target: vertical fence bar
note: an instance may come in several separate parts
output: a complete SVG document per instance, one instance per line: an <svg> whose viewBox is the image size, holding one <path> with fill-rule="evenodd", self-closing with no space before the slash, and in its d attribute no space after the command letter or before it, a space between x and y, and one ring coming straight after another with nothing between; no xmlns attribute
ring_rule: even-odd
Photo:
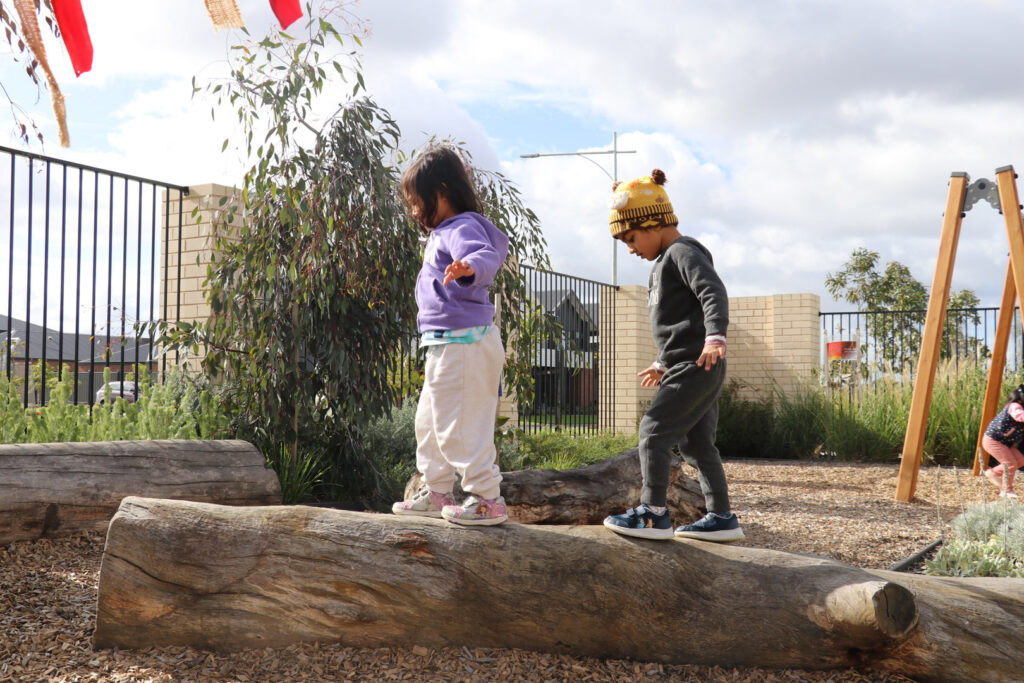
<svg viewBox="0 0 1024 683"><path fill-rule="evenodd" d="M98 251L99 243L98 238L99 230L98 226L99 218L99 172L93 171L93 246L91 276L92 287L91 298L91 315L89 345L89 402L91 406L94 402L95 392L96 338L97 276L98 260Z"/></svg>
<svg viewBox="0 0 1024 683"><path fill-rule="evenodd" d="M142 275L141 271L142 255L143 223L143 187L141 182L138 182L138 196L137 219L138 226L137 237L136 272L135 332L134 351L133 374L134 380L138 386L139 378L139 357L140 353L142 305L141 300L141 289Z"/></svg>
<svg viewBox="0 0 1024 683"><path fill-rule="evenodd" d="M150 270L152 274L150 282L149 323L149 349L147 355L147 365L148 369L155 371L153 360L155 352L155 346L156 328L151 324L155 322L155 296L158 280L156 261L157 246L159 242L157 227L158 223L156 211L157 203L156 195L157 187L154 182L152 189L151 208L152 206L151 221L152 228L151 239L151 251Z"/></svg>
<svg viewBox="0 0 1024 683"><path fill-rule="evenodd" d="M104 374L105 378L110 368L110 363L112 352L112 328L113 262L114 226L114 175L109 175L108 228L107 280L106 321L106 343L103 350L104 362Z"/></svg>
<svg viewBox="0 0 1024 683"><path fill-rule="evenodd" d="M48 160L45 164L44 207L43 277L43 296L41 344L40 384L36 391L39 405L44 405L46 401L47 354L50 338L48 334L49 255L50 241L50 201L51 179L51 165Z"/></svg>
<svg viewBox="0 0 1024 683"><path fill-rule="evenodd" d="M33 218L34 184L33 161L30 157L28 164L28 195L27 236L28 240L27 251L26 302L26 320L25 341L23 349L24 367L23 403L27 406L30 381L29 371L31 351L31 296L32 272Z"/></svg>
<svg viewBox="0 0 1024 683"><path fill-rule="evenodd" d="M81 293L82 245L82 214L84 187L83 168L78 168L78 177L77 228L76 251L75 322L74 351L75 356L74 373L74 404L78 406L79 400L80 374L80 363L82 356L82 350L80 341Z"/></svg>
<svg viewBox="0 0 1024 683"><path fill-rule="evenodd" d="M119 364L119 380L125 380L125 369L127 305L128 237L129 193L128 179L124 177L123 182L124 205L123 214L123 231L121 251L122 255L122 273L120 294L121 298L120 314L121 330L119 338L120 359Z"/></svg>
<svg viewBox="0 0 1024 683"><path fill-rule="evenodd" d="M59 299L58 356L58 366L57 373L58 381L63 381L64 349L65 291L66 232L67 224L67 165L62 167L61 223L60 275L59 294Z"/></svg>

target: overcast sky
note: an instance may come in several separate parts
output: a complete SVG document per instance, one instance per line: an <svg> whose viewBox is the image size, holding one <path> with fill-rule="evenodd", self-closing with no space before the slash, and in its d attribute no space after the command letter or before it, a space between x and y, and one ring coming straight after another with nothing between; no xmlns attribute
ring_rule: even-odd
<svg viewBox="0 0 1024 683"><path fill-rule="evenodd" d="M592 157L604 168L575 157L521 159L520 154L608 150L617 131L619 148L618 175L622 180L663 168L681 229L709 246L731 296L808 292L821 294L823 310L851 308L831 301L822 283L858 246L880 251L881 261L899 260L930 287L951 171L994 179L994 168L1015 163L1024 168L1024 10L1018 2L993 0L906 2L880 1L692 2L364 0L351 8L368 28L361 51L368 91L396 117L410 150L431 134L465 141L479 164L508 174L540 217L555 270L606 282L611 280L613 243L606 228L611 156ZM215 32L201 0L163 0L132 4L83 0L95 50L94 69L76 80L61 46L50 44L51 60L66 96L72 147L58 149L46 94L35 109L50 141L44 152L178 184L239 183L245 163L236 147L221 153L221 141L234 130L230 116L211 122L208 104L192 100L191 77L201 82L224 75L233 32ZM1005 231L1000 215L982 202L972 209L964 223L953 287L974 289L986 305L997 305L1007 258ZM238 0L251 33L262 36L274 21L267 0ZM34 99L21 67L2 59L0 77L10 93L27 106ZM649 265L618 248L618 283L645 284Z"/></svg>

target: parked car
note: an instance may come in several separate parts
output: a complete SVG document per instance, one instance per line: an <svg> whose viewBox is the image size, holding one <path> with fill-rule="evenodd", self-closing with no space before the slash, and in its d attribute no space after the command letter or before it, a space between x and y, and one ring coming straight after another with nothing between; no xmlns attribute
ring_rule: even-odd
<svg viewBox="0 0 1024 683"><path fill-rule="evenodd" d="M140 392L138 385L132 381L115 381L109 383L98 391L95 398L95 402L101 404L106 400L107 392L107 387L109 387L109 394L112 401L120 397L129 403L133 403L138 399Z"/></svg>

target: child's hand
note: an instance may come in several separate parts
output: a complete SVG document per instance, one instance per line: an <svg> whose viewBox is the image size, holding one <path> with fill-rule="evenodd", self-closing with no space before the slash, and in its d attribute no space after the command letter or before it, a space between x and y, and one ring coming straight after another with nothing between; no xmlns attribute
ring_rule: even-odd
<svg viewBox="0 0 1024 683"><path fill-rule="evenodd" d="M696 362L698 366L703 367L706 371L710 371L720 358L725 358L726 354L726 346L723 344L706 344L703 348L702 352Z"/></svg>
<svg viewBox="0 0 1024 683"><path fill-rule="evenodd" d="M653 364L636 375L641 378L641 386L645 387L652 386L657 386L665 373Z"/></svg>
<svg viewBox="0 0 1024 683"><path fill-rule="evenodd" d="M461 260L454 260L445 270L445 276L442 285L447 286L451 281L462 277L473 276L476 272L468 262Z"/></svg>

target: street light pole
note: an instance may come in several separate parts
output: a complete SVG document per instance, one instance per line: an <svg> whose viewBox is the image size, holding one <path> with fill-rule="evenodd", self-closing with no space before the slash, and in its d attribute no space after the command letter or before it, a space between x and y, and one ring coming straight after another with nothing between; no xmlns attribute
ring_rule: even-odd
<svg viewBox="0 0 1024 683"><path fill-rule="evenodd" d="M636 150L619 150L617 144L617 132L613 132L613 149L609 151L601 151L558 153L541 153L523 154L519 157L526 159L544 157L567 156L575 156L580 157L592 163L611 179L613 183L617 182L617 157L621 154L636 153ZM609 174L605 168L589 157L593 155L605 155L611 153L613 160L613 174ZM613 240L612 251L612 285L617 285L617 246L618 240Z"/></svg>

